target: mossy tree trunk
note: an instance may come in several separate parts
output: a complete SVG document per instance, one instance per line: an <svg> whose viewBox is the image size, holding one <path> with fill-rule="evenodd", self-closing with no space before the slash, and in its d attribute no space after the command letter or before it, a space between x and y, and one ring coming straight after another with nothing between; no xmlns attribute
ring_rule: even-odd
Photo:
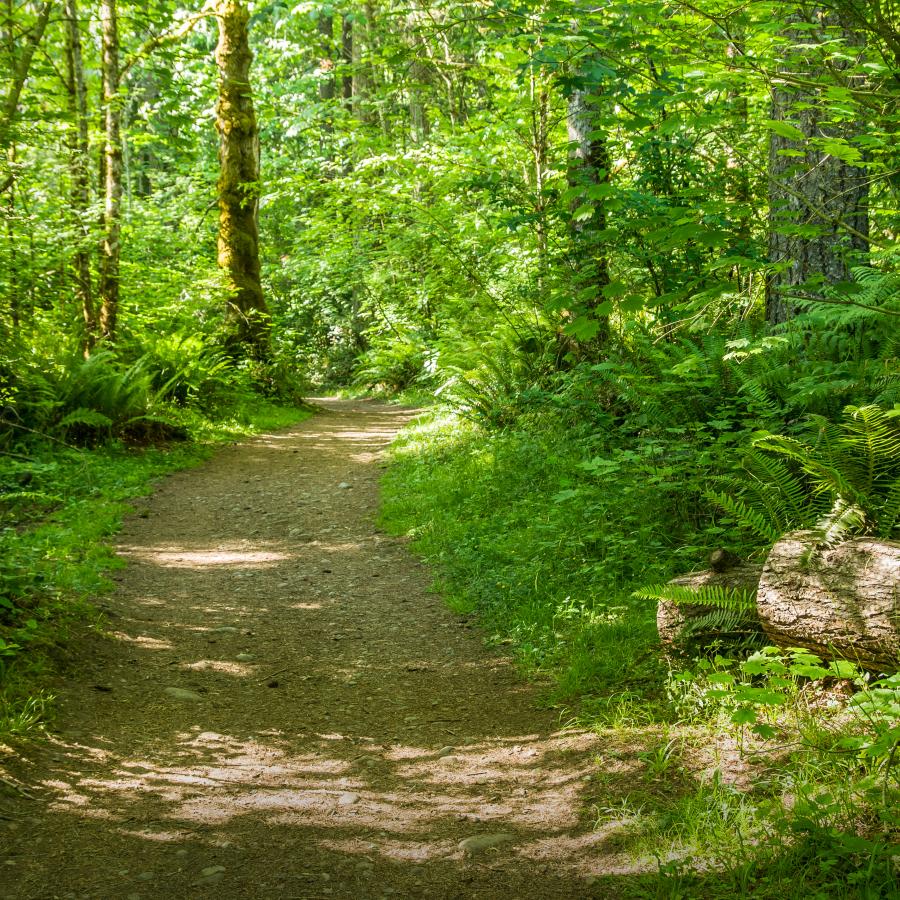
<svg viewBox="0 0 900 900"><path fill-rule="evenodd" d="M120 92L118 23L116 0L102 0L100 10L102 45L102 74L105 141L103 159L104 196L103 234L100 250L99 293L100 300L99 327L100 337L107 342L115 340L119 300L120 272L122 180L123 159L121 131L122 106Z"/></svg>
<svg viewBox="0 0 900 900"><path fill-rule="evenodd" d="M572 247L570 256L577 293L579 309L587 312L593 321L596 333L589 341L578 341L589 355L598 353L609 341L609 317L598 310L605 299L603 291L610 283L608 254L603 235L607 227L606 190L610 180L610 160L606 137L599 125L600 111L605 102L601 86L585 83L573 89L568 99L567 128L570 149L568 175L569 187L581 189L582 193L574 203L575 208L571 226Z"/></svg>
<svg viewBox="0 0 900 900"><path fill-rule="evenodd" d="M87 91L85 82L79 16L76 0L65 0L67 72L70 122L69 143L72 211L75 219L77 244L72 259L72 268L84 326L83 347L85 355L89 354L96 342L99 329L94 301L90 257L91 230L88 220L90 205L90 187Z"/></svg>
<svg viewBox="0 0 900 900"><path fill-rule="evenodd" d="M216 9L219 31L216 59L219 71L219 90L216 108L216 125L219 137L219 164L218 196L219 216L218 262L226 277L229 292L228 309L229 342L231 349L263 360L268 356L268 312L261 283L259 254L258 217L260 170L259 155L259 132L253 104L250 80L251 51L249 46L248 23L249 15L238 0L219 0Z"/></svg>

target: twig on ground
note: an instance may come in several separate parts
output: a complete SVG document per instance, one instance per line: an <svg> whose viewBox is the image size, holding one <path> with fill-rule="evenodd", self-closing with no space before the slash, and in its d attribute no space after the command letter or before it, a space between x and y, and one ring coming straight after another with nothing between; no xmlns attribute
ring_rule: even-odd
<svg viewBox="0 0 900 900"><path fill-rule="evenodd" d="M26 790L7 778L0 776L0 782L25 797L32 800L37 800L38 798L31 794Z"/></svg>

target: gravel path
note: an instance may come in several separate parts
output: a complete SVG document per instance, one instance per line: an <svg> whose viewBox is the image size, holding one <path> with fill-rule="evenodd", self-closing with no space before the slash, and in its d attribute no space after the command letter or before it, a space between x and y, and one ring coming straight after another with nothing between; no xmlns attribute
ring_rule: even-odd
<svg viewBox="0 0 900 900"><path fill-rule="evenodd" d="M384 898L567 898L612 895L594 877L635 871L592 826L589 777L600 749L593 734L560 730L555 713L537 708L535 689L524 684L508 661L484 647L478 632L429 591L431 577L399 540L380 533L375 524L381 452L414 413L368 402L322 401L324 411L287 433L270 435L224 450L202 467L169 477L124 525L119 548L128 565L117 574L105 636L88 636L76 645L79 661L64 687L54 735L3 759L0 898ZM26 785L29 797L11 790L10 783Z"/></svg>

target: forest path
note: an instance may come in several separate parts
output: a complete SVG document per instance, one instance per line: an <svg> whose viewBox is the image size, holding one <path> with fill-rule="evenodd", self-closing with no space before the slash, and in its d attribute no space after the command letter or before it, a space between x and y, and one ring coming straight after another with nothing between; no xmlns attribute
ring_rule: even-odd
<svg viewBox="0 0 900 900"><path fill-rule="evenodd" d="M429 592L430 576L399 540L376 529L380 454L414 412L370 403L325 400L325 411L286 433L268 435L224 450L200 468L172 476L125 522L118 549L127 562L108 601L110 636L87 638L79 667L63 690L56 734L4 763L9 777L30 787L0 824L0 898L384 898L567 898L620 895L592 888L592 874L634 871L606 835L591 829L589 776L600 748L590 733L559 730L556 714L535 707L536 689L523 683L508 660L485 648L478 632ZM629 762L611 760L612 770L627 778Z"/></svg>

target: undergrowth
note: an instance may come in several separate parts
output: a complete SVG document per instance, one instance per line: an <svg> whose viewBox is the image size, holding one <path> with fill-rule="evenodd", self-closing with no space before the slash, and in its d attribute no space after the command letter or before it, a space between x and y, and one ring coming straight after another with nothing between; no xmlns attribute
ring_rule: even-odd
<svg viewBox="0 0 900 900"><path fill-rule="evenodd" d="M792 342L757 344L751 337L647 350L640 364L623 357L562 373L518 372L516 385L489 384L483 392L472 378L450 399L455 411L431 410L397 439L384 487L384 524L406 535L439 572L439 584L454 610L479 617L491 642L505 645L526 670L548 682L547 701L561 709L561 721L596 729L615 758L632 761L623 776L602 759L592 782L596 825L613 845L637 860L656 860L654 877L601 878L597 884L617 897L887 898L897 896L900 683L896 677L877 683L843 661L827 665L805 651L786 653L763 648L759 631L696 658L665 662L655 631L655 601L669 578L704 566L708 551L721 548L743 559L761 560L776 537L793 528L814 526L835 539L867 529L889 538L896 535L897 413L882 376L854 370L839 390L819 391L815 360L801 361L787 377ZM725 614L747 611L749 597L717 599Z"/></svg>

